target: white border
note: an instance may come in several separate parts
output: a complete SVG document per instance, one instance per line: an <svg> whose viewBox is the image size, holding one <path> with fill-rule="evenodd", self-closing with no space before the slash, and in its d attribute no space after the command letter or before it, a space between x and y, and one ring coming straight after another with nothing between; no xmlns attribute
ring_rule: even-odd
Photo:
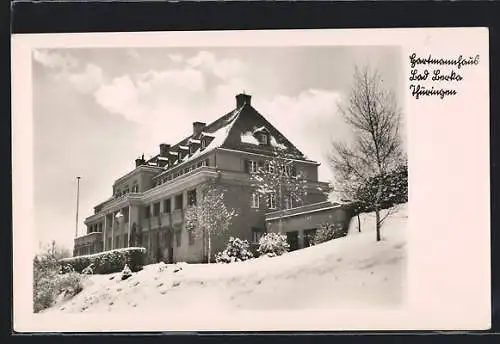
<svg viewBox="0 0 500 344"><path fill-rule="evenodd" d="M94 331L237 330L241 331L262 330L458 330L487 329L490 325L490 250L489 141L488 32L485 28L429 29L302 30L144 33L46 34L14 35L12 39L13 143L13 191L14 327L16 331ZM407 93L404 111L408 119L408 141L410 192L408 306L392 311L298 311L236 312L229 314L194 315L181 313L168 317L168 329L165 328L165 315L123 314L66 315L59 317L31 314L31 257L26 253L35 250L34 234L33 211L33 145L31 78L31 49L39 48L188 46L201 47L250 46L272 47L289 46L320 46L325 45L397 45L402 47L406 78L409 71L407 60L410 52L444 55L481 54L481 63L470 72L461 86L465 94L442 101L431 99L416 101Z"/></svg>

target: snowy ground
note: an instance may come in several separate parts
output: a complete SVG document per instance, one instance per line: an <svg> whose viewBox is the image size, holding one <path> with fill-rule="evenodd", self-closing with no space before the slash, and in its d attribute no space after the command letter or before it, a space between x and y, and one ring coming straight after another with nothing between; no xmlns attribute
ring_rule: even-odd
<svg viewBox="0 0 500 344"><path fill-rule="evenodd" d="M98 275L87 277L83 291L70 300L60 302L43 313L113 312L149 310L197 310L201 308L220 309L266 310L319 308L326 309L339 308L398 307L403 300L405 289L407 204L400 206L397 212L386 220L382 229L382 241L375 242L374 214L361 214L362 233L357 232L357 218L353 218L348 236L319 245L272 258L260 258L245 262L229 264L184 264L181 271L174 272L175 265L157 264L149 265L125 281L121 281L120 274Z"/></svg>

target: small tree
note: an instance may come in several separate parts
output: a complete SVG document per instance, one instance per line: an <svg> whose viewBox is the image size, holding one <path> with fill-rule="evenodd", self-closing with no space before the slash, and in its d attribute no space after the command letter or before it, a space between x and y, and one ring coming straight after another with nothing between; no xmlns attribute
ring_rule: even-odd
<svg viewBox="0 0 500 344"><path fill-rule="evenodd" d="M376 72L371 72L369 68L360 69L356 68L354 75L354 82L348 102L339 106L339 110L352 131L353 135L352 140L346 142L334 141L329 159L336 179L336 189L343 192L345 196L353 200L371 204L376 216L376 241L381 240L380 231L383 220L380 215L381 206L390 191L390 187L386 183L388 174L401 164L403 157L399 132L400 113L392 93L383 88L382 80Z"/></svg>
<svg viewBox="0 0 500 344"><path fill-rule="evenodd" d="M237 214L236 210L226 206L224 202L224 191L219 186L214 183L210 183L203 188L201 200L198 204L189 206L185 214L186 229L193 235L198 238L202 237L207 244L207 251L208 263L211 263L211 240L213 235L218 235L226 231L229 227L233 219Z"/></svg>
<svg viewBox="0 0 500 344"><path fill-rule="evenodd" d="M298 204L302 203L307 193L307 181L305 177L301 172L297 173L290 156L287 154L286 149L275 147L272 156L264 163L257 167L256 171L251 172L250 177L251 181L251 185L255 192L264 197L267 201L269 207L271 202L275 209L279 211L287 208L291 208L293 203ZM279 231L282 231L282 214L280 214L279 227Z"/></svg>

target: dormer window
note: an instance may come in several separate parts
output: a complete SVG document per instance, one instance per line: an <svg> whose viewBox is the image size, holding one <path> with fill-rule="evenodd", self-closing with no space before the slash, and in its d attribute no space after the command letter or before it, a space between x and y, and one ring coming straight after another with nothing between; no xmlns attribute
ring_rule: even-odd
<svg viewBox="0 0 500 344"><path fill-rule="evenodd" d="M262 127L255 129L254 132L253 132L258 141L261 145L268 145L269 143L269 132L266 127Z"/></svg>
<svg viewBox="0 0 500 344"><path fill-rule="evenodd" d="M205 149L206 147L206 140L207 139L203 138L201 140L201 150Z"/></svg>
<svg viewBox="0 0 500 344"><path fill-rule="evenodd" d="M258 134L259 140L259 142L264 145L267 145L268 143L268 137L267 133L260 133Z"/></svg>

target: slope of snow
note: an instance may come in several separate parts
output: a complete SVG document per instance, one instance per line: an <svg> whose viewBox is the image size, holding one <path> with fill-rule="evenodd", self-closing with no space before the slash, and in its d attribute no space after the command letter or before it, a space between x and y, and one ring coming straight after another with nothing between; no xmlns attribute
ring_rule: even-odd
<svg viewBox="0 0 500 344"><path fill-rule="evenodd" d="M90 276L85 282L84 290L72 299L60 303L45 312L47 313L152 311L216 309L264 310L297 309L327 309L384 307L397 308L403 301L405 286L407 205L401 205L397 212L387 219L382 229L382 241L375 242L373 214L361 214L362 232L358 233L357 218L353 218L348 236L315 246L292 252L276 258L259 258L244 262L229 264L182 264L182 270L174 273L175 265L157 264L149 265L125 281L120 281L120 274Z"/></svg>

